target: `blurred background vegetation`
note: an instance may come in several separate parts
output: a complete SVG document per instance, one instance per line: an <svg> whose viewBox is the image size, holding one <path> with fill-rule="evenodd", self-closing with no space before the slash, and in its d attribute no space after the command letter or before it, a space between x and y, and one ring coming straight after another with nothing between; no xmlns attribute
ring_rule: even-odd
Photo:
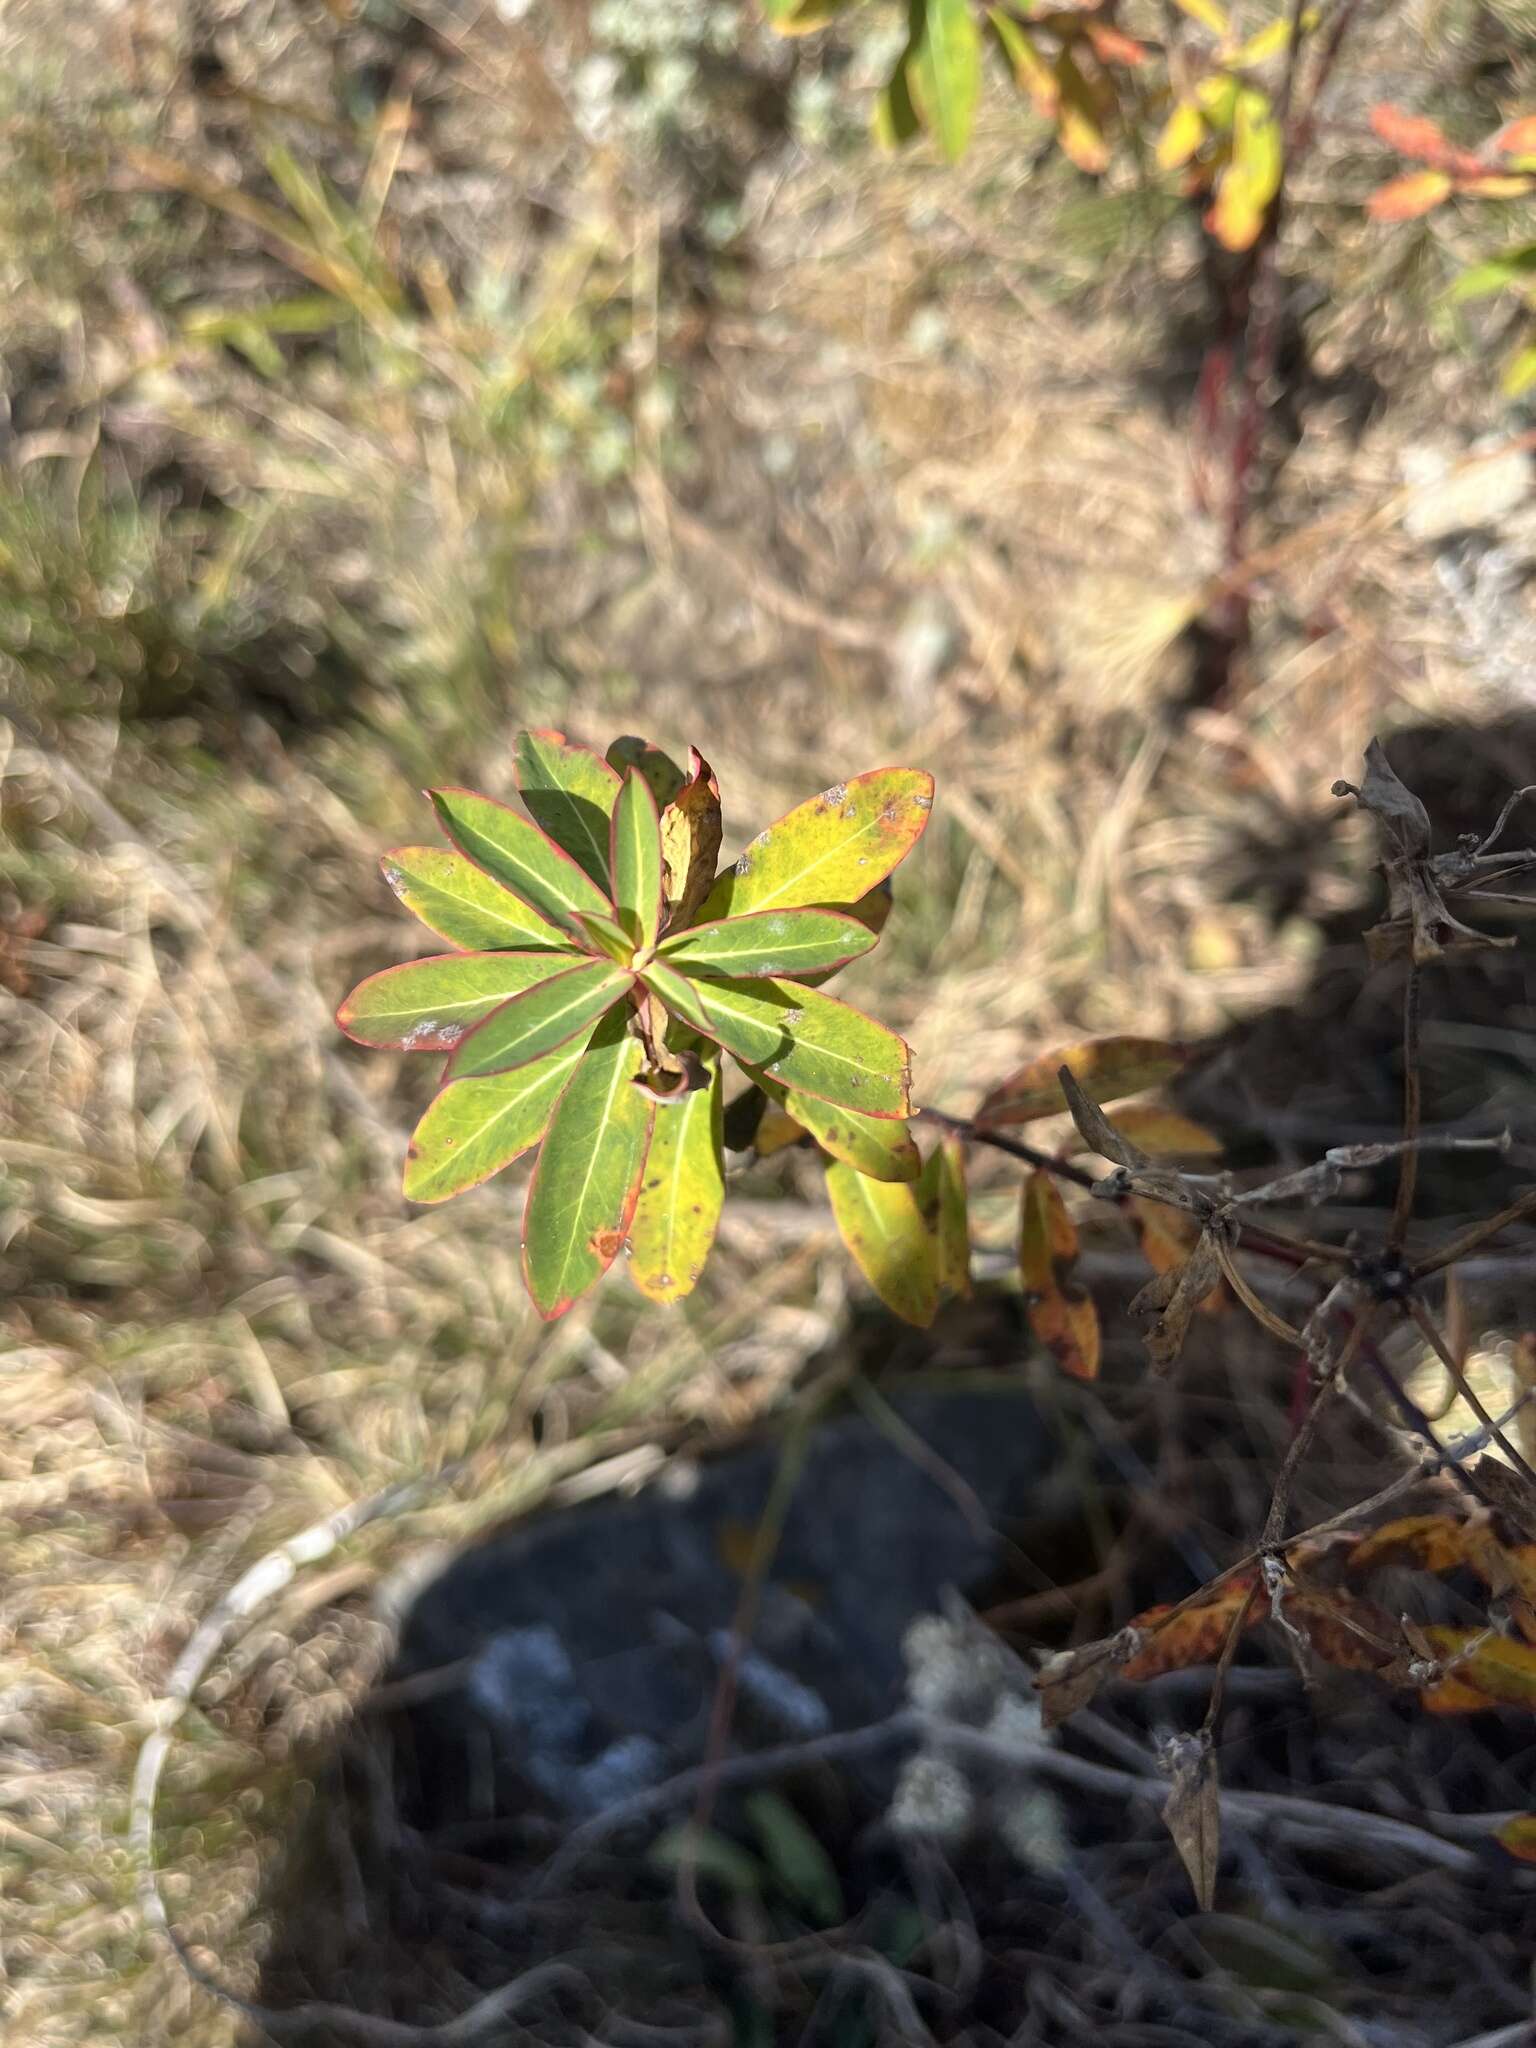
<svg viewBox="0 0 1536 2048"><path fill-rule="evenodd" d="M1474 141L1530 98L1536 18L1511 0L1369 5L1290 214L1283 383L1296 404L1277 408L1253 642L1237 692L1207 701L1189 600L1222 559L1188 424L1211 318L1197 212L1134 155L1095 179L1058 157L1028 105L989 88L964 163L872 149L867 118L904 34L899 8L861 7L829 34L784 40L730 0L80 0L15 0L0 18L0 1281L0 2012L11 2043L229 2041L236 2031L141 1931L123 1836L131 1755L176 1649L238 1566L348 1498L463 1460L451 1481L291 1590L227 1663L170 1763L166 1891L194 1943L239 1983L261 1946L251 1904L273 1843L306 1798L305 1760L379 1667L404 1579L449 1543L515 1510L643 1478L674 1448L772 1413L847 1320L849 1278L813 1175L796 1155L741 1169L705 1285L670 1315L613 1282L552 1332L537 1327L518 1282L518 1171L446 1212L405 1210L398 1170L426 1077L340 1041L330 1011L353 981L417 947L376 873L379 848L427 836L424 781L510 789L510 734L533 723L705 749L721 776L729 846L835 776L898 760L935 772L940 805L881 947L848 987L915 1044L917 1099L960 1110L1025 1053L1097 1030L1195 1037L1295 994L1317 967L1324 919L1365 896L1372 846L1326 794L1378 727L1489 724L1528 705L1536 629L1526 589L1536 545L1522 407L1500 395L1497 366L1518 307L1451 302L1448 281L1500 231L1453 208L1394 228L1367 220L1361 202L1396 165L1365 119L1388 96ZM983 1244L1011 1245L1013 1182L977 1200Z"/></svg>

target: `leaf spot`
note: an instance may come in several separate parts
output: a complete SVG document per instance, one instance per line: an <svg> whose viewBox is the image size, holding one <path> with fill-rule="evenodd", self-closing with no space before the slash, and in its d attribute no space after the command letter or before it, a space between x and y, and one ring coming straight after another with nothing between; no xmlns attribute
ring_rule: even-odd
<svg viewBox="0 0 1536 2048"><path fill-rule="evenodd" d="M750 874L752 869L751 858L744 852L734 864L734 873L739 877L744 877Z"/></svg>
<svg viewBox="0 0 1536 2048"><path fill-rule="evenodd" d="M842 806L846 797L846 785L839 782L823 792L818 800L821 807L830 810Z"/></svg>
<svg viewBox="0 0 1536 2048"><path fill-rule="evenodd" d="M598 1258L611 1261L617 1254L624 1242L624 1231L613 1229L600 1229L592 1234L588 1241L588 1247Z"/></svg>

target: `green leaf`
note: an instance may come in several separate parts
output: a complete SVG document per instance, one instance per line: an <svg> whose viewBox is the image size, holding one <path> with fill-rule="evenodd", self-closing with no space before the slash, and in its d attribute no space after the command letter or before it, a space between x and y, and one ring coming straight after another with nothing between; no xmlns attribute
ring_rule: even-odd
<svg viewBox="0 0 1536 2048"><path fill-rule="evenodd" d="M403 904L429 929L450 943L474 951L492 948L573 952L571 939L459 852L439 847L402 847L383 855L380 865L386 881Z"/></svg>
<svg viewBox="0 0 1536 2048"><path fill-rule="evenodd" d="M570 932L576 931L574 912L612 916L612 902L571 857L533 824L500 803L467 789L440 789L428 793L449 838L470 860L518 894L546 919Z"/></svg>
<svg viewBox="0 0 1536 2048"><path fill-rule="evenodd" d="M904 1117L909 1111L909 1052L903 1041L876 1021L837 999L786 981L700 980L689 983L695 1016L676 1012L723 1046L747 1064L761 1068L785 1086L875 1117Z"/></svg>
<svg viewBox="0 0 1536 2048"><path fill-rule="evenodd" d="M638 948L654 947L659 933L662 903L663 870L660 816L650 787L638 771L632 768L625 775L611 820L611 871L617 920Z"/></svg>
<svg viewBox="0 0 1536 2048"><path fill-rule="evenodd" d="M756 1859L726 1835L690 1821L677 1823L659 1836L648 1851L648 1860L662 1869L675 1870L685 1862L692 1864L701 1877L709 1877L734 1892L751 1895L761 1891L764 1873Z"/></svg>
<svg viewBox="0 0 1536 2048"><path fill-rule="evenodd" d="M1512 398L1521 396L1536 383L1536 346L1528 346L1519 350L1505 365L1500 378L1501 388L1506 395Z"/></svg>
<svg viewBox="0 0 1536 2048"><path fill-rule="evenodd" d="M946 1135L924 1165L918 1184L918 1199L935 1244L939 1288L946 1293L967 1297L971 1290L969 1227L964 1145L958 1137Z"/></svg>
<svg viewBox="0 0 1536 2048"><path fill-rule="evenodd" d="M935 136L946 159L953 163L963 156L970 134L980 82L980 38L970 0L911 0L911 55L906 66L912 99L928 130Z"/></svg>
<svg viewBox="0 0 1536 2048"><path fill-rule="evenodd" d="M520 732L515 747L515 777L525 805L536 824L570 855L604 893L608 888L610 819L619 793L620 779L612 767L591 749L568 741L563 734L549 729Z"/></svg>
<svg viewBox="0 0 1536 2048"><path fill-rule="evenodd" d="M707 1032L707 1012L692 981L658 957L648 962L640 972L640 979L662 1002L671 1014L697 1031Z"/></svg>
<svg viewBox="0 0 1536 2048"><path fill-rule="evenodd" d="M637 768L647 781L660 809L672 803L688 779L670 755L641 737L627 734L615 740L607 750L607 761L620 777L631 767Z"/></svg>
<svg viewBox="0 0 1536 2048"><path fill-rule="evenodd" d="M659 955L688 972L724 973L739 976L794 976L836 969L872 949L877 935L859 920L831 910L803 909L757 911L689 928L663 941Z"/></svg>
<svg viewBox="0 0 1536 2048"><path fill-rule="evenodd" d="M804 1910L815 1927L831 1927L844 1916L843 1892L835 1866L823 1846L792 1805L777 1792L761 1791L748 1795L744 1803L747 1816L762 1845L764 1857L783 1891Z"/></svg>
<svg viewBox="0 0 1536 2048"><path fill-rule="evenodd" d="M908 66L912 52L910 43L899 60L888 82L876 99L871 125L876 146L887 151L895 150L915 138L921 131L921 123L912 99Z"/></svg>
<svg viewBox="0 0 1536 2048"><path fill-rule="evenodd" d="M699 1278L715 1236L723 1200L723 1094L719 1053L707 1047L708 1082L675 1102L658 1104L641 1190L630 1230L629 1277L642 1294L651 1300L670 1304L689 1294Z"/></svg>
<svg viewBox="0 0 1536 2048"><path fill-rule="evenodd" d="M613 916L585 913L575 913L575 921L590 943L592 950L606 954L610 958L627 965L632 959L636 949L633 941Z"/></svg>
<svg viewBox="0 0 1536 2048"><path fill-rule="evenodd" d="M846 1248L880 1300L900 1318L922 1329L930 1326L938 1306L937 1253L914 1186L873 1180L836 1160L827 1168L826 1183L836 1224Z"/></svg>
<svg viewBox="0 0 1536 2048"><path fill-rule="evenodd" d="M489 952L435 956L381 971L360 983L337 1010L336 1020L343 1032L360 1044L403 1051L452 1051L484 1019L507 1001L561 974L568 956L547 952Z"/></svg>
<svg viewBox="0 0 1536 2048"><path fill-rule="evenodd" d="M591 1033L587 1031L536 1061L510 1072L451 1081L438 1093L413 1133L404 1173L403 1192L408 1200L435 1204L483 1182L535 1145L543 1135L560 1094L586 1049Z"/></svg>
<svg viewBox="0 0 1536 2048"><path fill-rule="evenodd" d="M565 1312L605 1272L622 1247L635 1210L656 1104L632 1084L645 1065L644 1048L626 1029L624 1014L616 1009L602 1020L554 1111L530 1185L524 1221L523 1268L528 1290L541 1316L549 1320Z"/></svg>
<svg viewBox="0 0 1536 2048"><path fill-rule="evenodd" d="M857 903L907 855L927 825L933 799L933 778L922 771L892 768L872 771L819 793L760 834L716 883L702 907L701 920L710 921L755 910Z"/></svg>
<svg viewBox="0 0 1536 2048"><path fill-rule="evenodd" d="M922 1167L921 1157L905 1122L898 1119L872 1117L787 1089L755 1067L746 1070L761 1090L829 1154L872 1178L893 1182L916 1182Z"/></svg>
<svg viewBox="0 0 1536 2048"><path fill-rule="evenodd" d="M1451 287L1450 296L1456 303L1493 295L1511 285L1536 279L1536 244L1529 244L1506 252L1498 257L1470 266L1459 275Z"/></svg>
<svg viewBox="0 0 1536 2048"><path fill-rule="evenodd" d="M461 1042L450 1063L449 1078L498 1072L524 1065L568 1040L616 1004L633 984L633 977L625 967L605 959L587 961L559 972L501 1005Z"/></svg>

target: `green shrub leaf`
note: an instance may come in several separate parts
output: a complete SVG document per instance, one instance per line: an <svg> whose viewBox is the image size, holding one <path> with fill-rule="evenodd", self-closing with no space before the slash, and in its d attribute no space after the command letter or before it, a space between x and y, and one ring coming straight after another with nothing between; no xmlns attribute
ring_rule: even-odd
<svg viewBox="0 0 1536 2048"><path fill-rule="evenodd" d="M442 847L400 847L384 855L380 864L386 881L403 904L430 930L449 943L471 951L497 948L572 951L572 939L461 853Z"/></svg>
<svg viewBox="0 0 1536 2048"><path fill-rule="evenodd" d="M936 1245L927 1227L915 1187L873 1179L836 1160L827 1166L826 1183L836 1224L846 1248L881 1301L904 1321L926 1329L937 1311L939 1286Z"/></svg>
<svg viewBox="0 0 1536 2048"><path fill-rule="evenodd" d="M687 780L683 771L669 755L642 737L627 734L615 740L607 750L607 761L621 777L631 767L638 769L650 787L660 809L672 802Z"/></svg>
<svg viewBox="0 0 1536 2048"><path fill-rule="evenodd" d="M548 952L490 952L434 956L381 971L360 983L337 1010L336 1022L348 1036L363 1045L405 1051L450 1052L484 1019L507 1001L565 972L569 956Z"/></svg>
<svg viewBox="0 0 1536 2048"><path fill-rule="evenodd" d="M627 965L633 957L636 946L613 916L577 912L575 921L593 951L602 953L611 958Z"/></svg>
<svg viewBox="0 0 1536 2048"><path fill-rule="evenodd" d="M689 1294L697 1282L714 1241L724 1195L723 1156L723 1096L719 1051L705 1048L708 1082L674 1103L658 1104L640 1194L630 1230L629 1276L641 1293L653 1301L669 1304Z"/></svg>
<svg viewBox="0 0 1536 2048"><path fill-rule="evenodd" d="M408 1151L402 1188L407 1199L422 1203L437 1203L482 1183L532 1147L542 1138L561 1092L586 1049L589 1031L534 1062L509 1072L451 1081L436 1097L417 1126Z"/></svg>
<svg viewBox="0 0 1536 2048"><path fill-rule="evenodd" d="M980 82L980 37L970 0L911 0L912 37L907 69L911 97L927 129L935 136L946 159L953 163L963 155L969 139Z"/></svg>
<svg viewBox="0 0 1536 2048"><path fill-rule="evenodd" d="M657 1105L632 1084L646 1061L642 1044L627 1032L623 1012L615 1010L602 1020L554 1110L529 1189L524 1221L523 1267L526 1285L540 1315L549 1320L565 1312L606 1270L621 1249L633 1216Z"/></svg>
<svg viewBox="0 0 1536 2048"><path fill-rule="evenodd" d="M501 1005L461 1042L450 1063L449 1079L509 1070L541 1057L592 1024L633 986L633 976L621 965L604 959L587 961L565 969Z"/></svg>
<svg viewBox="0 0 1536 2048"><path fill-rule="evenodd" d="M614 902L619 923L637 948L654 947L659 933L662 904L663 868L659 810L648 784L636 769L627 770L611 820L611 867Z"/></svg>
<svg viewBox="0 0 1536 2048"><path fill-rule="evenodd" d="M460 789L444 789L428 792L449 839L469 859L515 892L549 921L569 932L575 932L574 912L612 915L611 900L575 861L539 828L509 808L476 792Z"/></svg>
<svg viewBox="0 0 1536 2048"><path fill-rule="evenodd" d="M906 1124L898 1119L872 1117L787 1089L757 1068L746 1069L762 1091L827 1153L872 1178L893 1182L916 1182L922 1169L921 1156Z"/></svg>
<svg viewBox="0 0 1536 2048"><path fill-rule="evenodd" d="M834 970L873 948L877 935L856 918L826 909L755 911L683 930L662 943L660 956L684 970L744 976L793 976Z"/></svg>
<svg viewBox="0 0 1536 2048"><path fill-rule="evenodd" d="M787 1087L874 1117L903 1117L909 1109L909 1053L904 1041L874 1020L834 998L786 981L699 980L689 982L697 1027L745 1062L763 1070Z"/></svg>
<svg viewBox="0 0 1536 2048"><path fill-rule="evenodd" d="M515 745L514 772L523 803L536 824L573 859L605 893L608 885L610 820L621 782L615 770L590 748L568 741L563 734L548 729L521 732Z"/></svg>
<svg viewBox="0 0 1536 2048"><path fill-rule="evenodd" d="M693 982L659 957L646 964L640 972L640 979L657 996L672 1015L695 1030L711 1035L708 1030L708 1014Z"/></svg>
<svg viewBox="0 0 1536 2048"><path fill-rule="evenodd" d="M932 807L933 779L923 771L892 768L873 771L833 786L791 811L751 842L733 866L719 877L701 909L702 922L740 915L748 911L857 903L905 857L925 829Z"/></svg>
<svg viewBox="0 0 1536 2048"><path fill-rule="evenodd" d="M935 1244L940 1290L963 1297L971 1292L969 1228L964 1145L958 1137L945 1136L924 1165L918 1184L918 1199Z"/></svg>

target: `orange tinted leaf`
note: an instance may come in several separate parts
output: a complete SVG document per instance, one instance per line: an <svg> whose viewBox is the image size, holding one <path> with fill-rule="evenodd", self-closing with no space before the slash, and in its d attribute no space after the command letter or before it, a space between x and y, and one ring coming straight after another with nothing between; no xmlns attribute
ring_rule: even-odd
<svg viewBox="0 0 1536 2048"><path fill-rule="evenodd" d="M1464 1692L1479 1696L1478 1705L1496 1704L1536 1710L1536 1647L1494 1635L1471 1649L1483 1631L1462 1627L1432 1626L1423 1630L1438 1657L1455 1664L1446 1681L1425 1691L1424 1704L1439 1712L1470 1710L1459 1702Z"/></svg>
<svg viewBox="0 0 1536 2048"><path fill-rule="evenodd" d="M1390 1564L1411 1563L1431 1572L1446 1572L1468 1561L1465 1526L1444 1516L1423 1515L1403 1518L1384 1524L1360 1540L1349 1554L1346 1567L1351 1571L1363 1571Z"/></svg>
<svg viewBox="0 0 1536 2048"><path fill-rule="evenodd" d="M1523 1861L1536 1862L1536 1814L1525 1814L1507 1822L1497 1831L1496 1839L1508 1852Z"/></svg>
<svg viewBox="0 0 1536 2048"><path fill-rule="evenodd" d="M1146 62L1147 50L1143 44L1108 24L1091 20L1086 23L1084 32L1096 56L1105 64L1118 63L1131 68Z"/></svg>
<svg viewBox="0 0 1536 2048"><path fill-rule="evenodd" d="M1019 1124L1062 1112L1067 1107L1056 1074L1065 1064L1098 1104L1105 1104L1166 1082L1180 1072L1191 1055L1181 1044L1135 1037L1107 1037L1051 1050L1026 1063L988 1093L975 1117L977 1124L991 1126Z"/></svg>
<svg viewBox="0 0 1536 2048"><path fill-rule="evenodd" d="M1151 1636L1144 1648L1124 1665L1122 1676L1139 1682L1173 1671L1217 1661L1236 1618L1255 1599L1256 1573L1251 1570L1235 1574L1220 1585L1213 1597L1164 1619L1171 1612L1169 1604L1153 1607L1135 1618L1131 1626ZM1258 1601L1246 1616L1245 1627L1265 1617L1263 1605Z"/></svg>
<svg viewBox="0 0 1536 2048"><path fill-rule="evenodd" d="M1489 199L1506 199L1523 196L1532 190L1531 177L1510 173L1458 176L1455 189L1464 196Z"/></svg>
<svg viewBox="0 0 1536 2048"><path fill-rule="evenodd" d="M1436 122L1425 116L1412 115L1390 103L1382 103L1372 109L1369 117L1372 130L1380 140L1403 155L1437 164L1455 151Z"/></svg>
<svg viewBox="0 0 1536 2048"><path fill-rule="evenodd" d="M1019 1262L1022 1280L1028 1296L1028 1316L1033 1333L1051 1351L1058 1365L1073 1377L1089 1381L1097 1377L1100 1352L1100 1327L1094 1302L1071 1275L1079 1250L1078 1236L1052 1178L1039 1169L1028 1176L1023 1189Z"/></svg>
<svg viewBox="0 0 1536 2048"><path fill-rule="evenodd" d="M1395 222L1417 218L1431 211L1448 197L1452 189L1452 181L1445 173L1438 171L1423 171L1398 178L1378 187L1366 201L1366 212L1372 219Z"/></svg>
<svg viewBox="0 0 1536 2048"><path fill-rule="evenodd" d="M1048 118L1054 118L1059 102L1059 89L1053 72L1031 37L1014 17L1001 8L991 8L988 19L1012 69L1018 86L1027 93L1037 112Z"/></svg>
<svg viewBox="0 0 1536 2048"><path fill-rule="evenodd" d="M1326 1663L1340 1669L1375 1671L1392 1662L1397 1650L1399 1632L1391 1617L1371 1602L1345 1592L1296 1588L1285 1595L1281 1611L1292 1624L1303 1629L1314 1654Z"/></svg>
<svg viewBox="0 0 1536 2048"><path fill-rule="evenodd" d="M1061 51L1053 68L1058 87L1058 142L1065 156L1080 169L1094 175L1107 168L1111 149L1104 131L1108 110L1103 91L1094 89L1099 81L1090 82L1067 49Z"/></svg>
<svg viewBox="0 0 1536 2048"><path fill-rule="evenodd" d="M1522 156L1536 153L1536 115L1528 115L1511 121L1498 131L1487 146L1492 152L1507 156Z"/></svg>

